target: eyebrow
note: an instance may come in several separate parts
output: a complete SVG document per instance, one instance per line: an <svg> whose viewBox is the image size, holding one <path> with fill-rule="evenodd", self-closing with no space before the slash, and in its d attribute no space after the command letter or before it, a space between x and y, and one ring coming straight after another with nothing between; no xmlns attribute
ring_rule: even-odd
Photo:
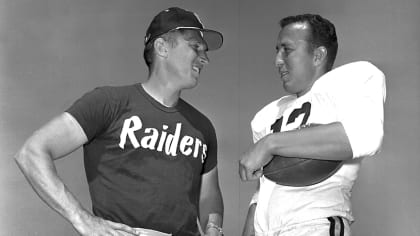
<svg viewBox="0 0 420 236"><path fill-rule="evenodd" d="M281 43L276 45L276 49L279 49L283 47L289 47L293 45L293 44L287 42L283 42Z"/></svg>
<svg viewBox="0 0 420 236"><path fill-rule="evenodd" d="M191 44L195 44L199 46L199 47L203 47L203 50L207 51L208 49L206 42L203 40L205 39L197 40L196 37L190 37L192 38L187 38L186 40L189 44L193 43Z"/></svg>
<svg viewBox="0 0 420 236"><path fill-rule="evenodd" d="M287 46L295 44L291 41L282 41L281 43L280 41L280 46Z"/></svg>
<svg viewBox="0 0 420 236"><path fill-rule="evenodd" d="M186 39L192 39L201 38L202 40L201 34L198 32L194 30L190 30L192 31L189 31L185 34L184 34L186 37Z"/></svg>

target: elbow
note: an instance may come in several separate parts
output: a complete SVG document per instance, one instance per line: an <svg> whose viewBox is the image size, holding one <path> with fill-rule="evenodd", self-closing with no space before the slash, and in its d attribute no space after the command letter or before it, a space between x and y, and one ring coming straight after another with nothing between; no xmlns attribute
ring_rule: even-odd
<svg viewBox="0 0 420 236"><path fill-rule="evenodd" d="M374 132L365 132L363 138L360 139L352 142L353 156L354 158L361 157L365 157L372 156L380 152L382 146L383 140L383 130L381 129L380 131L378 130Z"/></svg>
<svg viewBox="0 0 420 236"><path fill-rule="evenodd" d="M21 170L25 175L28 175L31 170L38 169L41 167L46 160L44 158L49 156L44 150L40 144L33 139L29 139L14 156L14 159L16 163Z"/></svg>
<svg viewBox="0 0 420 236"><path fill-rule="evenodd" d="M28 148L26 143L25 145L21 147L19 151L14 155L14 160L18 166L23 166L27 162L28 152Z"/></svg>
<svg viewBox="0 0 420 236"><path fill-rule="evenodd" d="M370 137L370 139L368 143L369 147L367 148L368 150L368 152L366 156L372 156L380 152L382 146L384 134L383 126L382 124L377 126L376 130L372 130Z"/></svg>
<svg viewBox="0 0 420 236"><path fill-rule="evenodd" d="M32 164L30 163L33 163L33 159L32 161L30 157L34 155L30 154L34 152L30 146L31 145L25 144L14 156L14 160L20 169L24 172L26 172L25 170L29 169L29 168Z"/></svg>
<svg viewBox="0 0 420 236"><path fill-rule="evenodd" d="M383 141L383 134L377 137L372 137L372 139L370 143L370 148L366 154L366 156L372 156L380 152L381 150L382 145Z"/></svg>

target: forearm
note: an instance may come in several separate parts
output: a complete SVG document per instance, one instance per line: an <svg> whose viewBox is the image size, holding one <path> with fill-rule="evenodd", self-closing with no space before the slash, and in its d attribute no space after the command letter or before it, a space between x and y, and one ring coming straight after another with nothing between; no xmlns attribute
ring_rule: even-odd
<svg viewBox="0 0 420 236"><path fill-rule="evenodd" d="M30 184L35 191L46 204L57 212L74 225L77 225L86 214L89 214L69 191L57 174L57 172L51 157L48 153L30 144L23 147L15 157L16 162L19 167Z"/></svg>
<svg viewBox="0 0 420 236"><path fill-rule="evenodd" d="M204 226L205 227L202 226L204 232L206 236L218 236L223 235L223 215L219 213L210 213L208 216L208 220Z"/></svg>
<svg viewBox="0 0 420 236"><path fill-rule="evenodd" d="M218 173L217 167L202 176L202 181L200 195L199 209L200 217L200 223L203 230L206 235L219 235L223 224L223 218L224 208L222 196L219 185L218 178Z"/></svg>
<svg viewBox="0 0 420 236"><path fill-rule="evenodd" d="M339 122L316 126L280 133L274 133L266 136L262 141L269 156L277 155L287 157L292 157L311 158L329 160L346 160L352 158L353 155L351 147L343 127Z"/></svg>
<svg viewBox="0 0 420 236"><path fill-rule="evenodd" d="M215 196L212 198L207 199L200 202L200 221L201 227L206 236L215 235L221 235L222 231L223 223L223 202L220 197Z"/></svg>
<svg viewBox="0 0 420 236"><path fill-rule="evenodd" d="M208 223L211 222L215 224L220 227L222 227L223 223L223 217L224 207L222 197L219 191L219 194L212 194L214 195L201 200L200 203L200 220L203 230L205 230Z"/></svg>
<svg viewBox="0 0 420 236"><path fill-rule="evenodd" d="M257 203L254 203L250 205L248 211L244 226L242 234L242 236L254 236L255 234L254 225L254 221L255 211Z"/></svg>

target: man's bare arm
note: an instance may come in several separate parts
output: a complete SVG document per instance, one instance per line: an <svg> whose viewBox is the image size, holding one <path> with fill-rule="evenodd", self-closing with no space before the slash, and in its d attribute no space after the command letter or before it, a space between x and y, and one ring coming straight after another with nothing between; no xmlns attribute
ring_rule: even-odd
<svg viewBox="0 0 420 236"><path fill-rule="evenodd" d="M262 175L261 168L265 165L276 155L287 157L295 157L328 160L346 160L351 159L353 155L350 143L341 122L334 122L334 123L315 126L291 131L275 133L270 134L261 139L256 143L246 152L241 157L239 165L239 173L242 180L253 180L257 179Z"/></svg>
<svg viewBox="0 0 420 236"><path fill-rule="evenodd" d="M87 138L83 130L75 119L69 113L63 113L49 122L34 133L25 143L15 156L15 161L32 187L44 202L70 222L81 235L135 235L135 231L129 227L122 224L111 222L94 216L88 212L68 189L58 175L54 164L54 160L65 156L77 149L87 142ZM112 232L119 230L117 234ZM122 231L124 231L131 234L126 234Z"/></svg>
<svg viewBox="0 0 420 236"><path fill-rule="evenodd" d="M202 176L202 179L200 195L200 223L205 235L218 235L216 227L212 227L208 228L207 226L214 225L221 228L223 223L223 215L224 209L222 196L219 185L218 177L218 173L217 166L210 171Z"/></svg>

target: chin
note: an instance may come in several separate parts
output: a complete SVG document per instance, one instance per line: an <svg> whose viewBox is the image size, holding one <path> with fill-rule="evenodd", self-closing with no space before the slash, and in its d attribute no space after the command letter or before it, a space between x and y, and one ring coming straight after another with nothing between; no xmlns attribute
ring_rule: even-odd
<svg viewBox="0 0 420 236"><path fill-rule="evenodd" d="M296 93L293 88L289 86L285 83L283 85L284 90L288 93L292 94L296 94Z"/></svg>
<svg viewBox="0 0 420 236"><path fill-rule="evenodd" d="M197 79L194 79L194 80L184 86L185 89L190 89L195 88L198 84L198 83Z"/></svg>
<svg viewBox="0 0 420 236"><path fill-rule="evenodd" d="M196 87L197 85L196 83L195 85L187 86L186 85L185 89L192 89Z"/></svg>

